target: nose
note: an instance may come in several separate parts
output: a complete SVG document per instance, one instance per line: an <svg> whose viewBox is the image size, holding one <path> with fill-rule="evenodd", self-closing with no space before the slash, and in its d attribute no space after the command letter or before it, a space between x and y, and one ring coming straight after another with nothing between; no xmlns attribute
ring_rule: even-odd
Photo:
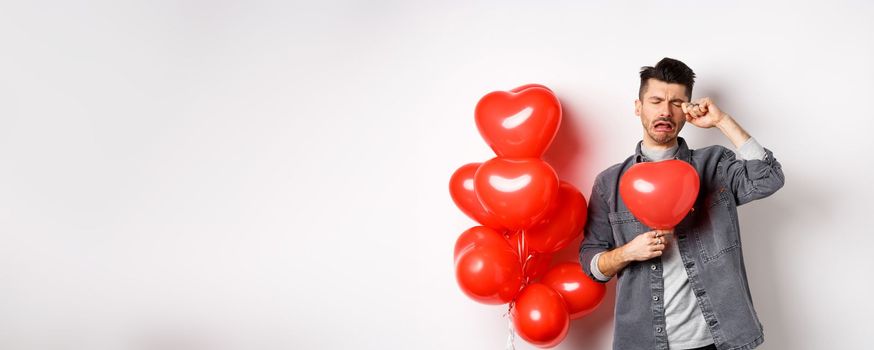
<svg viewBox="0 0 874 350"><path fill-rule="evenodd" d="M661 117L667 118L671 118L672 115L671 112L670 104L664 103L665 104L660 104L658 111L658 116Z"/></svg>

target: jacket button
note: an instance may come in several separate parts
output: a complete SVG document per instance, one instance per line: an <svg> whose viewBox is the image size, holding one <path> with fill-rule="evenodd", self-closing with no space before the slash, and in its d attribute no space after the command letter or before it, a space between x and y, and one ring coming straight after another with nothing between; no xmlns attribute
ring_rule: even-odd
<svg viewBox="0 0 874 350"><path fill-rule="evenodd" d="M654 264L652 265L651 266L651 270L655 271L657 268L658 267Z"/></svg>
<svg viewBox="0 0 874 350"><path fill-rule="evenodd" d="M652 300L657 301L659 300L659 297L654 295L652 298Z"/></svg>
<svg viewBox="0 0 874 350"><path fill-rule="evenodd" d="M662 332L662 328L661 327L657 327L656 330L657 333L661 333Z"/></svg>

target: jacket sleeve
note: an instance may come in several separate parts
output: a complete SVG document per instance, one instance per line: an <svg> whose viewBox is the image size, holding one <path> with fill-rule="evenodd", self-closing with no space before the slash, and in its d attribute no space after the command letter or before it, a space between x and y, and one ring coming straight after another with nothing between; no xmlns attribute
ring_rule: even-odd
<svg viewBox="0 0 874 350"><path fill-rule="evenodd" d="M727 148L723 148L723 152L718 166L724 185L730 188L735 200L736 205L740 206L755 200L767 197L779 190L784 184L784 175L780 163L775 159L771 150L764 148L765 154L764 159L737 159L735 153Z"/></svg>
<svg viewBox="0 0 874 350"><path fill-rule="evenodd" d="M588 204L587 217L587 221L584 230L584 237L579 250L579 257L580 263L585 273L593 280L602 283L607 282L598 278L593 274L591 266L593 257L597 254L614 248L615 244L612 233L612 229L608 218L609 208L601 193L597 178Z"/></svg>

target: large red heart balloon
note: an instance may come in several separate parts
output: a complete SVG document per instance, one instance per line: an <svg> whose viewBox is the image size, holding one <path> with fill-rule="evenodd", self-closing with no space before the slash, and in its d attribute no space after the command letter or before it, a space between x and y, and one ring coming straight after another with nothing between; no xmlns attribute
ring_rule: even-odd
<svg viewBox="0 0 874 350"><path fill-rule="evenodd" d="M693 206L699 192L700 182L697 172L691 165L681 160L674 159L654 162L644 162L636 164L627 170L620 180L620 194L624 202L633 215L646 225L653 229L672 229L687 215Z"/></svg>
<svg viewBox="0 0 874 350"><path fill-rule="evenodd" d="M505 230L496 218L483 207L476 195L474 188L474 176L481 163L470 163L461 167L454 172L450 179L449 186L450 194L457 207L464 213L481 224L499 231Z"/></svg>
<svg viewBox="0 0 874 350"><path fill-rule="evenodd" d="M540 282L549 286L555 290L563 297L570 315L571 319L578 319L590 313L599 306L606 292L605 284L594 281L586 275L579 263L573 262L563 262L552 267L542 278Z"/></svg>
<svg viewBox="0 0 874 350"><path fill-rule="evenodd" d="M568 331L570 318L561 295L550 287L541 283L532 283L524 288L519 294L511 311L512 320L517 331L521 337L530 343L540 347L547 348L556 346L564 339Z"/></svg>
<svg viewBox="0 0 874 350"><path fill-rule="evenodd" d="M476 194L485 209L494 215L502 226L514 230L526 228L541 217L555 198L559 185L558 177L552 167L539 158L510 158L496 157L481 164L474 177L474 186Z"/></svg>
<svg viewBox="0 0 874 350"><path fill-rule="evenodd" d="M576 187L566 181L561 181L557 197L548 210L546 215L529 229L525 231L528 247L534 251L544 253L553 253L567 246L582 232L587 216L587 206L585 198Z"/></svg>
<svg viewBox="0 0 874 350"><path fill-rule="evenodd" d="M561 120L561 109L560 102L552 92L544 87L530 84L513 89L519 91L494 91L481 98L475 109L475 119L480 134L498 156L523 158L528 157L540 158L556 136Z"/></svg>

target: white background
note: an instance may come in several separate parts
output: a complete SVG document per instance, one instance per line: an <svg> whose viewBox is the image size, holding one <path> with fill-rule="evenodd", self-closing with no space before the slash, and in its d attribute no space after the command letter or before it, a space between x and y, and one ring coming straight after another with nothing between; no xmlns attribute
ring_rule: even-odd
<svg viewBox="0 0 874 350"><path fill-rule="evenodd" d="M506 333L505 307L480 305L466 298L456 286L451 255L456 236L474 224L452 204L447 179L458 166L494 156L476 132L472 110L482 94L528 83L545 83L557 93L565 109L561 131L545 159L588 197L595 174L630 155L642 133L632 105L638 90L638 70L667 56L683 60L699 74L693 98L711 96L782 162L787 185L772 197L740 207L742 235L753 297L767 336L763 349L858 348L869 344L874 239L868 221L871 205L871 99L874 94L874 5L857 2L703 4L694 1L550 2L397 2L119 1L57 2L33 1L0 4L0 349L502 349ZM610 349L614 288L611 282L606 302L593 315L575 322L560 349ZM718 131L688 127L681 133L693 148L729 143Z"/></svg>

